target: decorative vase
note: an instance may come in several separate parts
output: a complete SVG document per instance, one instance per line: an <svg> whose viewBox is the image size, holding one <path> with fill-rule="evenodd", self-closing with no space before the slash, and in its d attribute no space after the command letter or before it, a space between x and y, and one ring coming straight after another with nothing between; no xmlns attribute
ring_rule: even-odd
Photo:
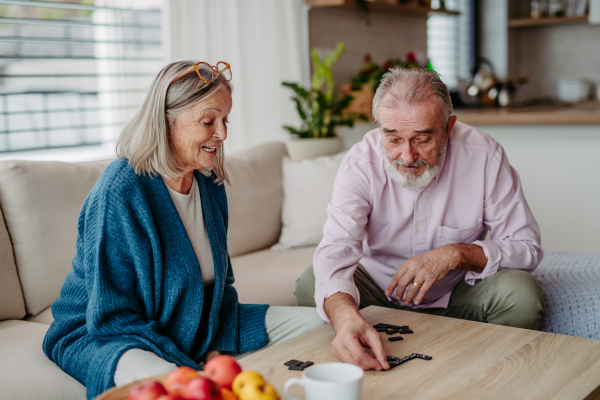
<svg viewBox="0 0 600 400"><path fill-rule="evenodd" d="M333 137L329 138L313 138L293 139L286 142L286 149L291 160L297 161L314 158L322 156L337 154L343 150L343 143L341 139L337 137Z"/></svg>

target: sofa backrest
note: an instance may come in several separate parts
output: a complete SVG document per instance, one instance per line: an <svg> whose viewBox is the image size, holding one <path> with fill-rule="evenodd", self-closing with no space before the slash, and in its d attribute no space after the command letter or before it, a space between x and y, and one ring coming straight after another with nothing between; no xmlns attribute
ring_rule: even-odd
<svg viewBox="0 0 600 400"><path fill-rule="evenodd" d="M21 161L12 160L0 162L0 203L10 238L27 313L35 315L47 308L58 296L66 275L72 268L71 264L75 251L78 215L85 199L109 161L81 163Z"/></svg>
<svg viewBox="0 0 600 400"><path fill-rule="evenodd" d="M10 238L4 222L3 214L0 207L0 321L8 319L21 319L26 315L23 296L17 272Z"/></svg>
<svg viewBox="0 0 600 400"><path fill-rule="evenodd" d="M85 199L110 160L98 162L81 163L25 161L8 160L0 162L0 320L21 318L26 314L36 315L51 305L58 296L66 275L72 268L72 259L75 253L78 215ZM277 242L281 228L281 208L283 199L282 182L282 160L286 152L284 144L276 142L262 145L226 157L226 167L230 176L231 185L226 186L230 214L228 244L231 257L267 247Z"/></svg>
<svg viewBox="0 0 600 400"><path fill-rule="evenodd" d="M287 153L283 142L270 142L226 157L225 166L229 175L231 184L226 186L229 214L228 247L230 257L258 250L275 244L278 240L281 229L281 212L283 200L282 175L282 164L283 158Z"/></svg>

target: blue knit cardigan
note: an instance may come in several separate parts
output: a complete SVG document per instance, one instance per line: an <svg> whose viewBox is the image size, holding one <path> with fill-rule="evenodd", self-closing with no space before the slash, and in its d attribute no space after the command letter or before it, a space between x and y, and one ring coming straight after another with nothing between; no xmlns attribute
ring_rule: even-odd
<svg viewBox="0 0 600 400"><path fill-rule="evenodd" d="M216 350L232 355L257 349L266 345L268 340L264 323L267 305L246 305L238 303L237 292L232 286L234 279L227 249L226 236L228 220L227 202L224 186L214 183L214 178L195 172L215 267L215 280L211 296L204 286L200 266L183 224L163 180L159 177L136 175L126 159L118 159L108 166L87 198L79 216L76 249L72 271L68 274L59 297L52 305L54 321L47 333L43 345L44 353L62 369L87 387L87 398L91 399L114 385L114 374L119 357L132 347L152 352L170 362L198 369L198 363L208 351Z"/></svg>

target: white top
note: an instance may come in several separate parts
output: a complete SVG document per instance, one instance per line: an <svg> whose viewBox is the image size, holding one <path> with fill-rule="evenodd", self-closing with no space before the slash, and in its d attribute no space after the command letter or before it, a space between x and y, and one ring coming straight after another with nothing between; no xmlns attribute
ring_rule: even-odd
<svg viewBox="0 0 600 400"><path fill-rule="evenodd" d="M214 283L214 265L211 248L206 227L204 222L201 199L198 186L197 181L194 177L191 189L189 194L182 194L172 189L168 184L166 185L172 198L192 245L200 265L204 286Z"/></svg>

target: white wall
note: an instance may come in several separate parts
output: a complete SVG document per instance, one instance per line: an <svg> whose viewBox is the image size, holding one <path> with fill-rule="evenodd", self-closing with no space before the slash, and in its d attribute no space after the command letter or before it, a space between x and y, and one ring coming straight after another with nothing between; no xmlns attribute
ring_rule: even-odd
<svg viewBox="0 0 600 400"><path fill-rule="evenodd" d="M479 126L478 129L489 134L503 146L511 164L520 175L525 196L542 232L542 247L548 250L561 250L600 254L600 126L580 126Z"/></svg>

